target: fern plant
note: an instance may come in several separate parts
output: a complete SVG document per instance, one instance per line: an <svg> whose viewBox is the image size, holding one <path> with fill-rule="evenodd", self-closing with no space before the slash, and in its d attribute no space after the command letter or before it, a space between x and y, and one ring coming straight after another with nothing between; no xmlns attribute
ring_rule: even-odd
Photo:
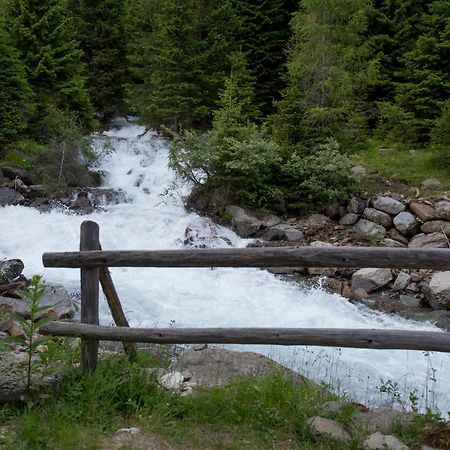
<svg viewBox="0 0 450 450"><path fill-rule="evenodd" d="M51 307L47 305L41 305L40 302L45 293L45 287L41 276L35 275L31 280L29 286L23 293L23 300L27 303L29 310L29 320L15 314L14 319L22 325L24 332L23 336L10 337L13 341L23 346L27 355L26 362L26 391L29 393L31 389L33 371L43 364L43 358L34 358L35 355L40 356L39 346L48 344L51 340L51 336L38 336L39 328L50 322L52 318L44 315L49 311Z"/></svg>

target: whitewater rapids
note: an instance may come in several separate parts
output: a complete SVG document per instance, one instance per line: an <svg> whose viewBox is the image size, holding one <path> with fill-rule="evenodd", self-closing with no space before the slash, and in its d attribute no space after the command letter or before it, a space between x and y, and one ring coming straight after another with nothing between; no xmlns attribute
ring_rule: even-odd
<svg viewBox="0 0 450 450"><path fill-rule="evenodd" d="M245 247L248 242L227 229L213 224L207 219L185 211L182 199L189 187L176 184L176 176L168 167L167 143L153 132L135 124L118 119L114 128L94 137L94 146L100 149L106 142L114 151L102 158L98 168L106 174L103 186L123 190L128 201L87 216L72 215L63 210L41 213L36 209L19 206L0 207L0 258L20 258L25 262L25 275L42 274L47 281L62 283L72 292L79 290L79 271L75 269L44 269L41 262L42 253L52 251L78 251L80 223L85 219L99 222L101 242L104 249L126 250L131 249L172 249L184 247L186 229L190 228L194 243L209 247ZM216 327L289 327L402 329L439 331L434 326L385 315L352 304L338 295L328 294L319 288L311 289L287 282L261 269L203 269L113 268L112 275L128 318L133 326ZM339 393L366 404L394 404L410 407L410 392L417 396L420 409L430 408L446 414L450 407L450 355L429 352L352 349L337 349L314 347L234 346L234 348L258 351L267 355L319 382L329 385ZM112 322L106 304L101 301L101 320L104 325Z"/></svg>

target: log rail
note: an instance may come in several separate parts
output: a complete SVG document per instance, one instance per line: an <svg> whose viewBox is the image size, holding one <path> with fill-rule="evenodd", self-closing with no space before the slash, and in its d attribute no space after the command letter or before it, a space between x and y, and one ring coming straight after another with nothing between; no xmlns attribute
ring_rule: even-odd
<svg viewBox="0 0 450 450"><path fill-rule="evenodd" d="M58 322L52 322L39 329L42 334L78 337L82 338L82 369L95 370L96 366L99 340L122 341L130 359L136 359L136 350L133 343L174 343L178 344L197 343L296 345L310 345L378 349L399 349L450 352L450 333L440 332L397 330L347 329L239 328L151 328L130 328L124 313L108 267L154 267L177 268L242 267L264 268L269 267L290 267L400 268L450 270L450 251L446 249L435 249L340 247L327 248L299 247L269 248L221 249L107 251L101 250L98 224L86 220L81 226L80 252L43 253L44 267L81 269L81 324ZM99 326L99 282L103 289L117 327Z"/></svg>

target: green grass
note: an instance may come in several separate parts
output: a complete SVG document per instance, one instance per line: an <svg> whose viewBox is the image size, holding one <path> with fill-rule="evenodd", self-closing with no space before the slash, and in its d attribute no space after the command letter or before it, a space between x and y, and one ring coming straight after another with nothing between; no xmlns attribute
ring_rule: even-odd
<svg viewBox="0 0 450 450"><path fill-rule="evenodd" d="M442 162L440 155L435 151L425 148L419 148L403 143L385 143L374 140L369 140L365 146L354 153L352 157L354 164L358 164L364 166L368 171L368 175L374 175L380 178L397 182L404 183L413 187L418 187L422 192L421 185L424 180L431 178L436 178L441 182L441 186L436 189L428 189L429 193L441 189L450 189L450 170ZM386 151L380 151L380 148L389 149Z"/></svg>
<svg viewBox="0 0 450 450"><path fill-rule="evenodd" d="M287 449L324 450L358 449L366 435L352 417L357 408L349 405L338 412L323 413L320 408L323 403L337 398L327 391L312 384L297 383L277 372L263 378L237 381L226 387L206 390L196 390L196 395L183 397L162 389L156 381L154 373L146 371L145 367L166 366L167 361L145 354L140 356L138 363L130 364L125 358L114 355L103 357L95 373L80 373L79 369L70 369L66 374L57 398L41 397L20 406L3 405L0 409L0 448L7 450L28 449L70 450L74 449L144 448L137 445L113 446L116 429L127 427L138 427L142 429L141 440L153 435L168 442L175 449ZM305 421L315 414L338 420L352 432L353 440L348 445L328 440L317 440L311 433ZM424 441L428 436L424 431L431 420L435 427L439 420L433 417L408 428L404 426L397 428L397 435L406 441L418 443ZM68 362L74 360L66 357Z"/></svg>

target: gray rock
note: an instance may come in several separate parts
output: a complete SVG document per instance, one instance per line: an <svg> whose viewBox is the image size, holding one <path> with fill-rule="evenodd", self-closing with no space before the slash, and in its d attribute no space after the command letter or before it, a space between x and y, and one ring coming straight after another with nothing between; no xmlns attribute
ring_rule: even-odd
<svg viewBox="0 0 450 450"><path fill-rule="evenodd" d="M291 242L294 241L300 240L304 238L304 235L302 231L293 227L290 227L285 230L286 239Z"/></svg>
<svg viewBox="0 0 450 450"><path fill-rule="evenodd" d="M0 297L0 312L7 312L14 315L18 315L24 318L28 318L29 308L25 301L8 297Z"/></svg>
<svg viewBox="0 0 450 450"><path fill-rule="evenodd" d="M391 239L387 238L383 240L383 244L387 247L391 247L404 248L408 246L404 244L401 243L401 242Z"/></svg>
<svg viewBox="0 0 450 450"><path fill-rule="evenodd" d="M448 243L446 237L441 233L433 233L429 234L419 234L413 237L409 243L407 247L414 248L448 248Z"/></svg>
<svg viewBox="0 0 450 450"><path fill-rule="evenodd" d="M444 200L436 203L435 208L438 215L440 219L449 220L450 220L450 201L446 200Z"/></svg>
<svg viewBox="0 0 450 450"><path fill-rule="evenodd" d="M68 318L72 318L76 312L76 308L65 287L59 284L47 283L45 286L45 293L43 297L39 300L40 305L50 307L50 310L55 312L56 315L61 319Z"/></svg>
<svg viewBox="0 0 450 450"><path fill-rule="evenodd" d="M33 185L34 183L34 178L31 174L31 173L26 170L12 167L3 166L1 169L2 169L3 175L11 180L13 180L18 179L22 181L27 185Z"/></svg>
<svg viewBox="0 0 450 450"><path fill-rule="evenodd" d="M439 215L435 209L429 205L419 202L411 202L409 206L413 214L417 216L422 222L425 222L439 219Z"/></svg>
<svg viewBox="0 0 450 450"><path fill-rule="evenodd" d="M368 450L408 450L410 448L397 438L391 435L385 435L379 432L376 432L368 437L363 443L363 449Z"/></svg>
<svg viewBox="0 0 450 450"><path fill-rule="evenodd" d="M422 182L422 187L426 189L437 187L441 186L441 182L438 179L434 178L428 178Z"/></svg>
<svg viewBox="0 0 450 450"><path fill-rule="evenodd" d="M432 220L434 221L425 222L420 228L422 232L426 234L443 232L447 235L450 236L450 223L449 221L439 220Z"/></svg>
<svg viewBox="0 0 450 450"><path fill-rule="evenodd" d="M260 221L262 222L262 226L267 228L275 226L281 223L282 219L277 216L272 214L270 214L266 216Z"/></svg>
<svg viewBox="0 0 450 450"><path fill-rule="evenodd" d="M126 203L127 201L126 197L123 191L111 189L111 188L99 188L90 188L87 193L87 197L90 202L90 205L97 207L105 206L111 204L115 204Z"/></svg>
<svg viewBox="0 0 450 450"><path fill-rule="evenodd" d="M405 272L401 271L400 271L393 285L392 289L395 291L401 291L405 289L408 285L411 280L411 276Z"/></svg>
<svg viewBox="0 0 450 450"><path fill-rule="evenodd" d="M356 224L360 218L360 215L358 214L352 213L348 213L341 218L339 222L341 225L345 225L347 226Z"/></svg>
<svg viewBox="0 0 450 450"><path fill-rule="evenodd" d="M8 187L0 187L0 206L15 205L21 204L21 203L25 201L25 198L19 193L13 189L12 189Z"/></svg>
<svg viewBox="0 0 450 450"><path fill-rule="evenodd" d="M367 206L368 201L359 197L352 197L346 210L350 213L357 214L362 214L362 213Z"/></svg>
<svg viewBox="0 0 450 450"><path fill-rule="evenodd" d="M383 226L383 227L388 228L392 227L392 220L390 216L390 215L376 209L372 208L367 208L363 211L363 215L369 220L373 222Z"/></svg>
<svg viewBox="0 0 450 450"><path fill-rule="evenodd" d="M417 413L396 410L389 408L376 408L365 411L358 411L353 414L352 419L361 426L369 433L374 433L378 431L385 433L389 432L395 424L407 424L413 421L418 415Z"/></svg>
<svg viewBox="0 0 450 450"><path fill-rule="evenodd" d="M406 237L401 234L396 228L393 228L388 231L388 234L390 238L399 242L405 245L408 245L409 241Z"/></svg>
<svg viewBox="0 0 450 450"><path fill-rule="evenodd" d="M0 261L0 283L7 283L12 281L21 275L24 268L24 263L19 259L12 259Z"/></svg>
<svg viewBox="0 0 450 450"><path fill-rule="evenodd" d="M248 237L253 235L261 228L262 224L260 220L248 213L242 208L237 206L227 206L226 211L231 217L231 223L234 230L239 236L244 237Z"/></svg>
<svg viewBox="0 0 450 450"><path fill-rule="evenodd" d="M437 309L450 310L450 271L446 271L444 272L440 272L434 273L428 286L427 289L424 289L428 302L433 309Z"/></svg>
<svg viewBox="0 0 450 450"><path fill-rule="evenodd" d="M416 219L411 213L407 212L401 212L395 217L393 221L396 228L401 233L405 236L409 237L413 236L418 233L419 228L419 224Z"/></svg>
<svg viewBox="0 0 450 450"><path fill-rule="evenodd" d="M380 239L386 235L386 229L382 226L374 223L365 219L361 219L354 225L353 230L358 234L368 237L372 237Z"/></svg>
<svg viewBox="0 0 450 450"><path fill-rule="evenodd" d="M174 369L182 373L190 373L190 381L201 387L210 387L223 386L228 384L235 380L250 377L266 376L274 372L278 372L300 384L305 384L318 387L314 383L308 380L298 373L286 368L267 357L263 355L250 352L241 352L220 348L209 347L197 352L191 348L186 350L179 356L175 365Z"/></svg>
<svg viewBox="0 0 450 450"><path fill-rule="evenodd" d="M405 210L406 208L404 204L397 200L396 200L391 197L383 196L375 196L371 201L374 208L389 214L396 215Z"/></svg>
<svg viewBox="0 0 450 450"><path fill-rule="evenodd" d="M184 375L181 372L175 371L164 374L164 375L158 377L158 380L159 384L169 390L177 391L181 389L182 386L185 379Z"/></svg>
<svg viewBox="0 0 450 450"><path fill-rule="evenodd" d="M357 289L362 288L368 293L375 290L380 288L388 284L393 278L391 270L386 268L366 268L356 271L352 276L351 289L353 293Z"/></svg>
<svg viewBox="0 0 450 450"><path fill-rule="evenodd" d="M265 232L261 236L261 238L271 241L278 240L284 240L293 241L303 239L304 235L302 231L290 226L286 224L280 224L270 228Z"/></svg>
<svg viewBox="0 0 450 450"><path fill-rule="evenodd" d="M344 426L336 421L318 416L316 416L308 419L306 423L314 434L318 437L327 439L331 438L341 442L350 442L352 438L349 433L345 430Z"/></svg>

